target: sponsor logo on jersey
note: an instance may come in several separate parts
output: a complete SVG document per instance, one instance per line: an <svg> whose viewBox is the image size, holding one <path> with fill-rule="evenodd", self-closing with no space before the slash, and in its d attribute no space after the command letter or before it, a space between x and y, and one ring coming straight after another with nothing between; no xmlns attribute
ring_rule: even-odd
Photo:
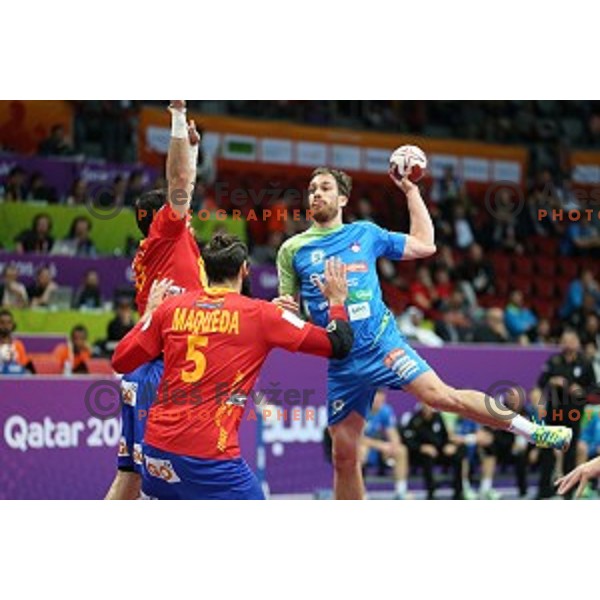
<svg viewBox="0 0 600 600"><path fill-rule="evenodd" d="M222 307L224 303L223 301L214 302L198 301L194 303L194 307L209 310L214 310L222 308Z"/></svg>
<svg viewBox="0 0 600 600"><path fill-rule="evenodd" d="M348 302L356 302L367 301L372 300L373 294L371 290L365 289L361 289L354 291L350 292L348 296Z"/></svg>
<svg viewBox="0 0 600 600"><path fill-rule="evenodd" d="M313 251L312 251L310 256L311 262L314 266L323 262L325 257L325 252L322 250L315 250Z"/></svg>
<svg viewBox="0 0 600 600"><path fill-rule="evenodd" d="M405 354L405 351L402 349L396 349L388 353L384 359L384 363L386 367L391 368L394 363L395 360Z"/></svg>
<svg viewBox="0 0 600 600"><path fill-rule="evenodd" d="M360 262L349 263L347 266L347 271L353 273L365 273L369 271L368 264L364 261L358 261Z"/></svg>
<svg viewBox="0 0 600 600"><path fill-rule="evenodd" d="M247 395L240 393L235 393L230 396L224 404L244 407L246 403L247 399Z"/></svg>
<svg viewBox="0 0 600 600"><path fill-rule="evenodd" d="M303 329L307 323L301 319L290 311L284 310L282 313L282 318L288 322L292 325L299 329Z"/></svg>
<svg viewBox="0 0 600 600"><path fill-rule="evenodd" d="M121 382L121 390L123 403L132 406L136 406L138 383L134 382L123 380Z"/></svg>
<svg viewBox="0 0 600 600"><path fill-rule="evenodd" d="M318 287L318 283L322 281L324 279L324 275L321 275L317 273L314 273L310 275L310 281L314 286Z"/></svg>
<svg viewBox="0 0 600 600"><path fill-rule="evenodd" d="M354 242L350 247L351 251L355 253L359 253L361 250L361 246L359 242Z"/></svg>
<svg viewBox="0 0 600 600"><path fill-rule="evenodd" d="M332 401L331 406L332 414L334 415L340 412L344 409L345 405L345 401L342 399L337 399Z"/></svg>
<svg viewBox="0 0 600 600"><path fill-rule="evenodd" d="M152 457L145 457L146 471L152 476L163 480L169 483L178 483L181 481L174 469L171 462L167 460L151 458Z"/></svg>
<svg viewBox="0 0 600 600"><path fill-rule="evenodd" d="M403 350L397 349L388 354L384 360L385 365L397 374L402 379L412 376L419 369L416 360L407 355Z"/></svg>
<svg viewBox="0 0 600 600"><path fill-rule="evenodd" d="M350 321L357 321L366 319L371 316L371 311L370 306L368 302L363 302L356 304L352 304L348 306L348 313Z"/></svg>

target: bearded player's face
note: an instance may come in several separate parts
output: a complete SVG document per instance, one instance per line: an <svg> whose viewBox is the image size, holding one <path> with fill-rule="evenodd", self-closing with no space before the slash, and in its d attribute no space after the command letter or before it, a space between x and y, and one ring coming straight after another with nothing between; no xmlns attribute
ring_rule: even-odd
<svg viewBox="0 0 600 600"><path fill-rule="evenodd" d="M314 177L309 184L309 208L312 214L312 218L319 223L327 223L336 217L341 209L346 203L346 198L339 195L337 183L334 177L328 174L322 174Z"/></svg>

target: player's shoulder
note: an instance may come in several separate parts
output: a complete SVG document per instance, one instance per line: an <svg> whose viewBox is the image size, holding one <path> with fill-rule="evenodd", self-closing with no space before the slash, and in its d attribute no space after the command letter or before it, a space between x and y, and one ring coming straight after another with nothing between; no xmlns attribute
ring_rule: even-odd
<svg viewBox="0 0 600 600"><path fill-rule="evenodd" d="M312 232L312 228L310 228L293 236L284 241L279 250L278 257L293 257L300 248L311 242L314 236Z"/></svg>
<svg viewBox="0 0 600 600"><path fill-rule="evenodd" d="M351 223L347 225L347 229L349 233L354 233L358 232L365 233L371 235L375 235L381 232L381 228L372 221L364 220L359 220Z"/></svg>

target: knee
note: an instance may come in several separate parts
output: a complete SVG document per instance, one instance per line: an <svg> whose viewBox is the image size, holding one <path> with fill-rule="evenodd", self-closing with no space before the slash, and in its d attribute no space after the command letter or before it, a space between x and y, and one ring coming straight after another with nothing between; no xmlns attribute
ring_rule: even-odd
<svg viewBox="0 0 600 600"><path fill-rule="evenodd" d="M333 465L336 470L341 471L355 469L360 462L359 439L355 440L351 437L346 435L333 435L333 452L332 456L333 460Z"/></svg>

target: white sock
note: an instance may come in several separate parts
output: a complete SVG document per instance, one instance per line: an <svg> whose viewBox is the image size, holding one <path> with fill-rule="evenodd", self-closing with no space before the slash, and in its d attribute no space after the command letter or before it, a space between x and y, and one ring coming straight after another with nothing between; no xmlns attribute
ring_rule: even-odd
<svg viewBox="0 0 600 600"><path fill-rule="evenodd" d="M537 425L531 421L519 415L516 415L511 422L509 429L510 432L518 434L524 437L529 441L532 441L532 435L536 429Z"/></svg>
<svg viewBox="0 0 600 600"><path fill-rule="evenodd" d="M407 484L406 480L400 480L395 482L395 493L400 496L405 496L407 492Z"/></svg>
<svg viewBox="0 0 600 600"><path fill-rule="evenodd" d="M489 492L492 488L492 478L486 477L481 479L480 492L482 494Z"/></svg>

